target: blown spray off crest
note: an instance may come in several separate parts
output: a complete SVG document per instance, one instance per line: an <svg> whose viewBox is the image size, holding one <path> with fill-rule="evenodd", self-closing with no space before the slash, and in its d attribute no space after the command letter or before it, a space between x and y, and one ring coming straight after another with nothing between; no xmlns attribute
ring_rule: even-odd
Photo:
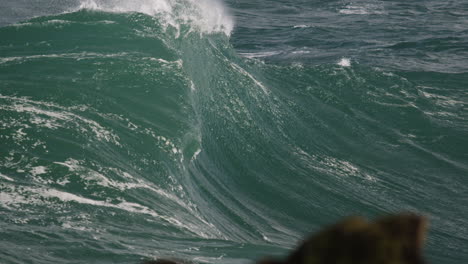
<svg viewBox="0 0 468 264"><path fill-rule="evenodd" d="M162 0L142 0L129 2L121 0L87 0L80 2L79 9L87 9L121 13L130 12L137 12L162 18L165 27L172 26L179 30L182 25L190 25L192 30L197 30L206 34L221 32L229 36L233 30L234 24L233 20L225 8L220 2L212 0L178 0L174 1Z"/></svg>

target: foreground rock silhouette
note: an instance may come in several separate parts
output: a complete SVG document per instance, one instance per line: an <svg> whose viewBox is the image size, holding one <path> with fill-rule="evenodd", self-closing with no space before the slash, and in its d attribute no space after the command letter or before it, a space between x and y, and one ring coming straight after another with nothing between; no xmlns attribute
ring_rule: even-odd
<svg viewBox="0 0 468 264"><path fill-rule="evenodd" d="M424 217L408 213L384 217L371 222L361 217L350 217L315 234L308 238L295 250L287 257L282 260L266 258L257 262L257 264L422 264L426 263L423 258L421 251L424 242L427 225L427 221ZM179 261L159 259L145 262L144 264L179 264Z"/></svg>

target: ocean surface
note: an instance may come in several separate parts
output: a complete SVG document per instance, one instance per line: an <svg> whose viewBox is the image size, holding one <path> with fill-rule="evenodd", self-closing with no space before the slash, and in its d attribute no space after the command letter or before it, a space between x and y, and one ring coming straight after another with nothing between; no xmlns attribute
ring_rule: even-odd
<svg viewBox="0 0 468 264"><path fill-rule="evenodd" d="M431 222L424 253L431 264L468 264L468 3L464 0L445 1L361 0L352 1L278 0L141 0L135 1L113 0L0 0L0 263L138 263L146 259L165 257L212 264L249 264L264 256L283 256L309 234L345 216L360 215L371 218L394 212L411 211L426 215Z"/></svg>

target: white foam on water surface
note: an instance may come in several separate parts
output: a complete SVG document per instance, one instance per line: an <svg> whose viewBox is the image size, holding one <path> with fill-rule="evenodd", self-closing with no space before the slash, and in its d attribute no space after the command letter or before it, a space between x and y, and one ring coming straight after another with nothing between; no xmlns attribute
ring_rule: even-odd
<svg viewBox="0 0 468 264"><path fill-rule="evenodd" d="M307 28L311 27L311 26L303 24L299 24L301 25L296 25L292 27L294 28Z"/></svg>
<svg viewBox="0 0 468 264"><path fill-rule="evenodd" d="M194 212L191 206L176 196L158 187L153 184L137 178L128 173L116 168L109 168L109 171L116 173L126 180L125 182L112 179L102 173L92 169L88 168L83 165L84 161L77 160L70 158L63 162L53 162L55 164L67 167L70 172L78 172L80 178L88 182L88 184L99 185L105 187L117 189L121 191L125 191L131 189L147 189L175 203L189 211ZM69 180L65 179L60 181L67 185L68 181Z"/></svg>
<svg viewBox="0 0 468 264"><path fill-rule="evenodd" d="M230 64L232 68L236 70L245 76L246 76L250 79L259 87L260 87L265 94L269 94L269 90L259 81L253 76L241 67L240 66L236 64L231 62Z"/></svg>
<svg viewBox="0 0 468 264"><path fill-rule="evenodd" d="M309 50L297 50L290 53L297 55L306 54L308 54L312 52Z"/></svg>
<svg viewBox="0 0 468 264"><path fill-rule="evenodd" d="M349 14L362 15L369 14L368 10L361 6L353 6L349 5L339 11L339 13L344 14Z"/></svg>
<svg viewBox="0 0 468 264"><path fill-rule="evenodd" d="M47 168L43 166L38 166L31 168L30 173L34 176L40 175L42 174L46 174L47 172Z"/></svg>
<svg viewBox="0 0 468 264"><path fill-rule="evenodd" d="M14 182L15 181L11 178L1 173L0 174L0 178L2 178L8 181Z"/></svg>
<svg viewBox="0 0 468 264"><path fill-rule="evenodd" d="M343 67L350 67L351 65L351 60L348 58L343 58L336 64Z"/></svg>
<svg viewBox="0 0 468 264"><path fill-rule="evenodd" d="M50 208L57 207L57 210L63 206L57 201L64 203L76 203L86 205L116 209L126 212L136 214L144 214L159 219L164 220L165 222L194 233L205 238L214 238L219 237L219 233L213 225L200 218L196 217L201 221L197 223L188 222L181 218L156 212L156 211L146 206L133 202L129 202L121 199L116 203L105 200L99 200L88 198L68 192L46 187L19 187L9 184L4 184L5 189L0 193L0 206L9 210L20 210L26 212L32 212L36 210L40 210L41 205ZM65 222L63 228L72 228L70 222Z"/></svg>
<svg viewBox="0 0 468 264"><path fill-rule="evenodd" d="M28 199L22 195L15 193L7 193L3 191L1 192L0 193L0 206L7 209L11 209L18 205L19 204L25 204L31 201L32 200Z"/></svg>
<svg viewBox="0 0 468 264"><path fill-rule="evenodd" d="M339 13L347 15L367 15L376 14L378 15L385 14L382 4L371 3L353 4L351 3L339 10Z"/></svg>
<svg viewBox="0 0 468 264"><path fill-rule="evenodd" d="M93 134L97 140L110 142L121 147L118 136L95 121L82 116L78 113L75 113L77 107L65 107L48 102L35 101L25 97L4 96L0 94L0 99L4 99L8 101L8 104L0 105L0 110L12 111L12 112L28 114L28 118L29 122L39 127L42 127L50 129L67 128L72 128L83 133ZM20 130L17 136L25 136L25 134Z"/></svg>
<svg viewBox="0 0 468 264"><path fill-rule="evenodd" d="M101 11L122 13L133 12L143 13L152 16L162 18L165 23L179 29L182 24L189 24L204 33L222 32L228 36L230 36L234 26L233 20L222 3L214 0L137 0L133 1L117 0L80 0L79 9L88 9Z"/></svg>
<svg viewBox="0 0 468 264"><path fill-rule="evenodd" d="M87 52L82 52L78 53L68 53L52 54L34 55L26 56L4 57L0 58L0 64L11 63L9 62L20 63L40 59L69 59L82 60L100 58L109 58L128 57L129 53L124 52L116 53L111 53L107 54L103 53Z"/></svg>
<svg viewBox="0 0 468 264"><path fill-rule="evenodd" d="M260 51L262 52L246 53L239 53L239 55L240 55L247 58L260 58L269 57L281 54L283 52L281 51Z"/></svg>
<svg viewBox="0 0 468 264"><path fill-rule="evenodd" d="M330 174L342 177L346 177L353 176L362 178L373 182L377 179L363 170L356 165L349 161L343 160L338 159L330 156L310 154L298 147L292 153L304 162L306 166L312 169L326 174Z"/></svg>
<svg viewBox="0 0 468 264"><path fill-rule="evenodd" d="M193 155L191 159L191 161L192 161L196 160L198 156L202 151L200 148L198 149L197 150Z"/></svg>
<svg viewBox="0 0 468 264"><path fill-rule="evenodd" d="M68 168L70 172L71 170L72 172L78 169L79 167L79 161L71 158L70 158L63 162L53 162L56 164L64 166Z"/></svg>

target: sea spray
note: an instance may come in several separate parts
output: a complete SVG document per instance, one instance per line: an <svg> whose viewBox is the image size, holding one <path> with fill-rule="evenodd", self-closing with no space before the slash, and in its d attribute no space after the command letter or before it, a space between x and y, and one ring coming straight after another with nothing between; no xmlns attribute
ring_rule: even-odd
<svg viewBox="0 0 468 264"><path fill-rule="evenodd" d="M179 0L175 1L161 0L141 0L135 1L113 0L84 0L80 2L79 9L87 9L104 11L109 12L118 12L122 13L129 12L137 12L161 18L164 26L170 25L180 30L181 25L191 25L193 29L205 33L222 32L229 36L233 29L233 21L223 4L218 1L210 0Z"/></svg>

